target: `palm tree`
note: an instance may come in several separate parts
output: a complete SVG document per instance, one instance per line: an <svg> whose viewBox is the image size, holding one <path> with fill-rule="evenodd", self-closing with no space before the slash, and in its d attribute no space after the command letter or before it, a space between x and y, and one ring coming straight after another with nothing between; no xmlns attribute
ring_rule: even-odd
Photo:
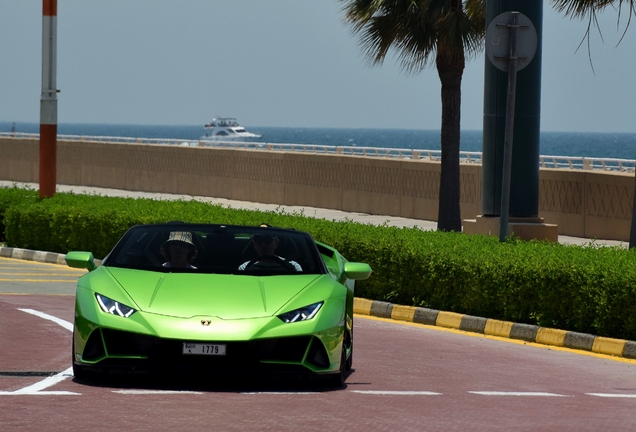
<svg viewBox="0 0 636 432"><path fill-rule="evenodd" d="M566 13L564 14L573 18L588 18L588 26L585 37L589 40L590 32L593 26L598 28L598 23L596 20L596 13L602 11L610 6L617 10L619 23L623 11L622 6L626 6L628 14L627 22L625 26L624 32L626 32L631 22L632 16L636 16L636 0L552 0L553 5L557 11ZM632 216L630 230L629 249L636 249L636 178L635 176L634 189L634 194L632 208ZM589 53L589 44L588 46L588 55Z"/></svg>
<svg viewBox="0 0 636 432"><path fill-rule="evenodd" d="M460 139L461 83L467 56L482 50L482 42L485 32L484 0L341 0L346 4L343 8L346 21L352 25L353 33L360 35L360 44L371 64L382 64L390 48L396 50L403 70L409 73L417 73L434 61L441 83L442 116L441 133L441 148L442 152L438 217L438 231L461 231L459 154Z"/></svg>

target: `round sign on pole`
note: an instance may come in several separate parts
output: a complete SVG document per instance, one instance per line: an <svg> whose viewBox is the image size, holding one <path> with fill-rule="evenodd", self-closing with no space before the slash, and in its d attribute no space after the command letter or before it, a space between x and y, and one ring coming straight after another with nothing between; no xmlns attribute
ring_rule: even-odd
<svg viewBox="0 0 636 432"><path fill-rule="evenodd" d="M510 27L513 21L512 18L513 11L507 11L497 16L489 25L486 34L486 53L490 61L494 66L503 71L508 71L508 59L510 55ZM526 67L532 60L536 52L538 41L536 29L530 19L525 15L518 12L513 12L517 15L516 23L519 28L516 47L517 57L517 71Z"/></svg>

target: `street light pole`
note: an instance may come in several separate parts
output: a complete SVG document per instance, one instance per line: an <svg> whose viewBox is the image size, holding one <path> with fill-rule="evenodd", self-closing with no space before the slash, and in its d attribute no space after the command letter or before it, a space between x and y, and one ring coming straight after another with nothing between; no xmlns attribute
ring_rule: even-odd
<svg viewBox="0 0 636 432"><path fill-rule="evenodd" d="M40 185L39 198L51 197L55 194L56 184L56 158L57 136L57 101L56 74L57 40L57 0L43 0L42 41L42 85L40 111L40 126L39 181Z"/></svg>

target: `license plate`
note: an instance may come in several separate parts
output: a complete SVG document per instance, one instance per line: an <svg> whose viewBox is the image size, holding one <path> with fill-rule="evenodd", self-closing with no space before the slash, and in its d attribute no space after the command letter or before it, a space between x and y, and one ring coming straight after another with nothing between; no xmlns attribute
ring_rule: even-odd
<svg viewBox="0 0 636 432"><path fill-rule="evenodd" d="M215 355L222 356L226 355L226 344L218 344L196 343L183 343L183 355Z"/></svg>

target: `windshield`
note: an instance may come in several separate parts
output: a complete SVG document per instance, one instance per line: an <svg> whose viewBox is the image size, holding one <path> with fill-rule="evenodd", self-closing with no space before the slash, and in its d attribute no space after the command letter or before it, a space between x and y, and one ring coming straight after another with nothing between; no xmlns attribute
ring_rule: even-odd
<svg viewBox="0 0 636 432"><path fill-rule="evenodd" d="M326 272L314 241L309 234L292 230L263 227L252 227L209 225L179 224L170 223L159 225L144 225L133 227L127 232L104 262L104 266L119 267L164 272L182 272L265 275L298 274L321 274Z"/></svg>

